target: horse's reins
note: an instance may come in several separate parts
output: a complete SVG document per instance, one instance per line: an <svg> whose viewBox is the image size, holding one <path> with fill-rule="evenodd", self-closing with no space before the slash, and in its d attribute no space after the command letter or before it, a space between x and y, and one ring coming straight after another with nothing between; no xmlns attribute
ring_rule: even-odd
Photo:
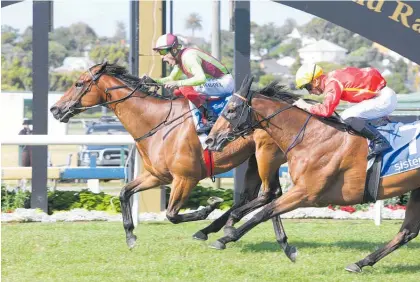
<svg viewBox="0 0 420 282"><path fill-rule="evenodd" d="M268 121L277 115L284 111L285 111L294 107L293 105L289 105L283 108L281 108L275 112L266 117L265 117L260 113L257 111L249 104L247 99L236 93L232 94L236 96L239 98L244 101L245 101L245 104L249 111L253 111L262 118L261 120L256 122L257 123L252 124L252 120L250 127L244 128L246 129L240 130L238 128L239 124L232 130L235 135L238 135L242 136L243 134L253 130L260 127L262 122L267 121ZM297 141L302 133L304 134L304 132L310 119L312 116L312 114L308 113L309 114L305 122L299 132L294 139L285 152L285 155L294 147L297 145ZM244 113L245 109L245 106L239 118L240 119Z"/></svg>
<svg viewBox="0 0 420 282"><path fill-rule="evenodd" d="M155 94L161 85L157 83L150 83L142 82L138 83L130 93L123 97L119 99L112 101L108 101L96 105L85 107L71 107L80 103L81 98L89 91L93 84L100 90L106 94L107 99L112 95L108 92L115 89L130 88L128 85L121 85L108 88L103 90L98 86L97 82L104 72L99 72L94 75L91 71L91 67L88 71L92 78L89 85L85 89L79 96L76 103L73 104L69 109L69 114L73 113L76 110L85 110L105 106L116 103L122 102L128 99L138 90L140 86L153 86L158 88L154 90ZM161 122L150 130L149 132L140 137L134 138L135 141L140 141L145 139L153 135L158 131L164 127L171 124L194 110L193 108L168 122L168 119L171 113L173 105L173 100L169 100L171 101L169 111L164 121ZM150 96L149 92L146 96ZM160 129L159 127L163 125Z"/></svg>

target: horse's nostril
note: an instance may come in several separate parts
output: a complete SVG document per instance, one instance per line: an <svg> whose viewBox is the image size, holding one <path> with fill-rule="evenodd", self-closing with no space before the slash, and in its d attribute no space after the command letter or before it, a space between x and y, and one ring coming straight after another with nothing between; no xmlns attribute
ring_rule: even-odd
<svg viewBox="0 0 420 282"><path fill-rule="evenodd" d="M54 114L58 112L59 111L58 108L59 107L53 106L50 108L50 112Z"/></svg>
<svg viewBox="0 0 420 282"><path fill-rule="evenodd" d="M235 135L234 134L229 132L226 137L229 141L233 141L235 139Z"/></svg>
<svg viewBox="0 0 420 282"><path fill-rule="evenodd" d="M209 137L208 137L205 142L206 145L210 145L213 144L214 140L213 138Z"/></svg>

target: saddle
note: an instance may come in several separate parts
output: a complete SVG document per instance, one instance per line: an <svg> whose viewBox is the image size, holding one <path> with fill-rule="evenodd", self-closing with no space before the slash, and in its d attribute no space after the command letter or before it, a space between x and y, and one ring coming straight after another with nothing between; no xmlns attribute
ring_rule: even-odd
<svg viewBox="0 0 420 282"><path fill-rule="evenodd" d="M383 157L382 155L377 155L373 158L368 159L366 174L365 189L362 203L376 202L377 200L378 191ZM341 131L345 131L351 134L357 135L367 139L367 138L347 124L336 111L334 115L330 117L323 117L317 116L316 118L325 123ZM377 127L386 125L392 121L387 117L377 118L368 122L371 126ZM316 101L307 99L306 102L313 104L317 103Z"/></svg>

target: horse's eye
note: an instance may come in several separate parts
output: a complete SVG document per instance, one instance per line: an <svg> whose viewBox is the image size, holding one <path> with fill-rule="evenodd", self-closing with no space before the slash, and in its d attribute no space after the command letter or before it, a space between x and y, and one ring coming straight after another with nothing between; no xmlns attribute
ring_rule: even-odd
<svg viewBox="0 0 420 282"><path fill-rule="evenodd" d="M83 82L76 82L75 85L76 88L80 88L83 87Z"/></svg>
<svg viewBox="0 0 420 282"><path fill-rule="evenodd" d="M231 114L235 112L236 108L237 107L229 107L227 111L227 113Z"/></svg>

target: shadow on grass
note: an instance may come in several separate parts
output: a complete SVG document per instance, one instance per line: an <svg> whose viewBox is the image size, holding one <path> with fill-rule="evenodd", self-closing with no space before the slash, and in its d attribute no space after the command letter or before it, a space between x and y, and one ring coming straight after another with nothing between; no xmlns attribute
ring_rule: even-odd
<svg viewBox="0 0 420 282"><path fill-rule="evenodd" d="M382 267L382 272L387 273L385 274L399 273L397 274L406 273L419 273L420 265L412 265L396 264L398 265L390 266L386 266Z"/></svg>
<svg viewBox="0 0 420 282"><path fill-rule="evenodd" d="M337 242L328 243L318 242L289 242L290 245L297 247L298 250L308 248L308 249L325 248L330 248L337 247L343 249L351 249L363 251L375 251L379 247L383 246L387 242L375 242L353 241L339 241ZM279 245L275 242L260 242L262 243L248 244L243 244L239 247L242 249L242 252L277 252L282 251ZM420 249L420 243L412 242L408 244L408 249Z"/></svg>

